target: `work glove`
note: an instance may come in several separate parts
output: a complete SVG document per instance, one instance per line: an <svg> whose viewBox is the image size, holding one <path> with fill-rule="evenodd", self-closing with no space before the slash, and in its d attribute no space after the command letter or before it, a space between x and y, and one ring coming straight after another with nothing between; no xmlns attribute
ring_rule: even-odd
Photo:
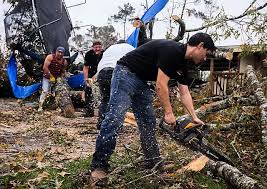
<svg viewBox="0 0 267 189"><path fill-rule="evenodd" d="M85 80L85 84L89 87L93 87L92 86L94 82L92 78L89 78Z"/></svg>
<svg viewBox="0 0 267 189"><path fill-rule="evenodd" d="M55 83L56 82L56 78L51 74L50 75L50 81L51 83Z"/></svg>
<svg viewBox="0 0 267 189"><path fill-rule="evenodd" d="M89 78L85 80L85 84L90 87L92 87L92 86L96 81L97 80L95 76L91 77L93 78Z"/></svg>

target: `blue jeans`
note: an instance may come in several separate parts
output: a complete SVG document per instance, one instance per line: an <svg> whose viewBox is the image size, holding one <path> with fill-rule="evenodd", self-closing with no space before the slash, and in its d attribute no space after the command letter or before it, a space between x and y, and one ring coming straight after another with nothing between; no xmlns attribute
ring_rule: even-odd
<svg viewBox="0 0 267 189"><path fill-rule="evenodd" d="M101 124L105 117L105 115L108 111L108 105L110 97L111 83L112 76L114 68L108 67L107 68L103 68L99 73L97 77L97 81L99 85L99 88L101 97L101 101L99 106L98 119L97 128L100 129Z"/></svg>
<svg viewBox="0 0 267 189"><path fill-rule="evenodd" d="M137 123L139 127L141 145L144 153L145 159L153 165L159 161L160 157L158 144L155 135L156 118L154 112L152 104L152 95L148 85L137 77L136 74L130 72L127 67L121 65L117 65L114 70L112 78L111 87L111 91L109 105L109 111L106 113L105 118L102 122L101 126L100 133L97 138L96 143L96 148L93 157L91 165L92 170L99 168L105 170L107 170L109 167L108 161L115 148L116 144L116 139L118 135L120 128L124 121L124 117L128 108L132 105L133 112L135 116Z"/></svg>

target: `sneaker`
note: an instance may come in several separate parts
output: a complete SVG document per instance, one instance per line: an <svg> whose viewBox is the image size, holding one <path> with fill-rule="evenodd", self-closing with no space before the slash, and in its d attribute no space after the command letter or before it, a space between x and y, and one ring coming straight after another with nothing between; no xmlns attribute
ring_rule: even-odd
<svg viewBox="0 0 267 189"><path fill-rule="evenodd" d="M96 169L92 171L91 174L90 178L91 184L90 184L92 188L96 187L97 186L103 186L107 185L108 179L107 174L104 170L100 169Z"/></svg>

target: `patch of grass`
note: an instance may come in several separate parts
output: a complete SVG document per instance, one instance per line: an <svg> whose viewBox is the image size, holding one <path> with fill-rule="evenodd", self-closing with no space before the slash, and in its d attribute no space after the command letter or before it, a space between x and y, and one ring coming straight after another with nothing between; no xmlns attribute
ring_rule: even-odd
<svg viewBox="0 0 267 189"><path fill-rule="evenodd" d="M158 178L153 175L149 176L150 172L149 171L144 169L144 167L139 163L134 165L131 163L136 160L135 154L125 152L121 153L122 152L118 153L114 153L111 157L111 165L114 166L112 169L119 168L117 167L122 167L122 170L117 174L111 175L109 179L109 187L107 188L157 188L159 187L159 183ZM134 146L137 144L134 144L130 146L133 150L134 148L139 146ZM133 165L123 169L124 164L125 165L130 165L128 164Z"/></svg>
<svg viewBox="0 0 267 189"><path fill-rule="evenodd" d="M19 185L20 188L28 186L27 185L27 181L34 178L38 175L38 171L34 171L30 172L24 172L26 173L21 172L4 176L0 177L0 188L6 189L11 188L15 185Z"/></svg>
<svg viewBox="0 0 267 189"><path fill-rule="evenodd" d="M30 185L34 185L38 188L42 188L47 189L54 188L59 186L63 189L76 188L79 183L79 174L86 172L89 168L91 160L91 156L89 158L71 162L66 164L63 169L60 169L51 167L47 167L40 169L36 168L36 169L30 172L24 172L26 173L21 172L0 177L0 188L5 189L12 188L14 184L10 184L15 182L16 188L30 188ZM44 173L48 176L41 177Z"/></svg>
<svg viewBox="0 0 267 189"><path fill-rule="evenodd" d="M217 189L225 189L226 187L225 183L220 180L219 181L215 181L217 180L209 176L205 175L201 173L195 173L192 175L195 182L197 183L199 189L200 188Z"/></svg>

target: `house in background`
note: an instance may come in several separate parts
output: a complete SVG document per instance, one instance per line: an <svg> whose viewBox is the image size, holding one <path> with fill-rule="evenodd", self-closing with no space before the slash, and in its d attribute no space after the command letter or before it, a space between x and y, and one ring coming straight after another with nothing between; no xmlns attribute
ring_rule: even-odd
<svg viewBox="0 0 267 189"><path fill-rule="evenodd" d="M205 72L209 72L209 78L205 78L210 81L211 93L212 96L217 95L227 95L231 93L231 90L236 89L239 87L243 86L245 77L246 69L248 65L253 65L254 69L259 70L263 76L267 76L267 51L263 51L255 46L252 46L248 54L240 44L236 46L222 46L218 47L219 51L225 52L229 51L233 53L233 59L230 61L226 59L222 56L208 58L207 61L202 64L199 68L200 70Z"/></svg>

